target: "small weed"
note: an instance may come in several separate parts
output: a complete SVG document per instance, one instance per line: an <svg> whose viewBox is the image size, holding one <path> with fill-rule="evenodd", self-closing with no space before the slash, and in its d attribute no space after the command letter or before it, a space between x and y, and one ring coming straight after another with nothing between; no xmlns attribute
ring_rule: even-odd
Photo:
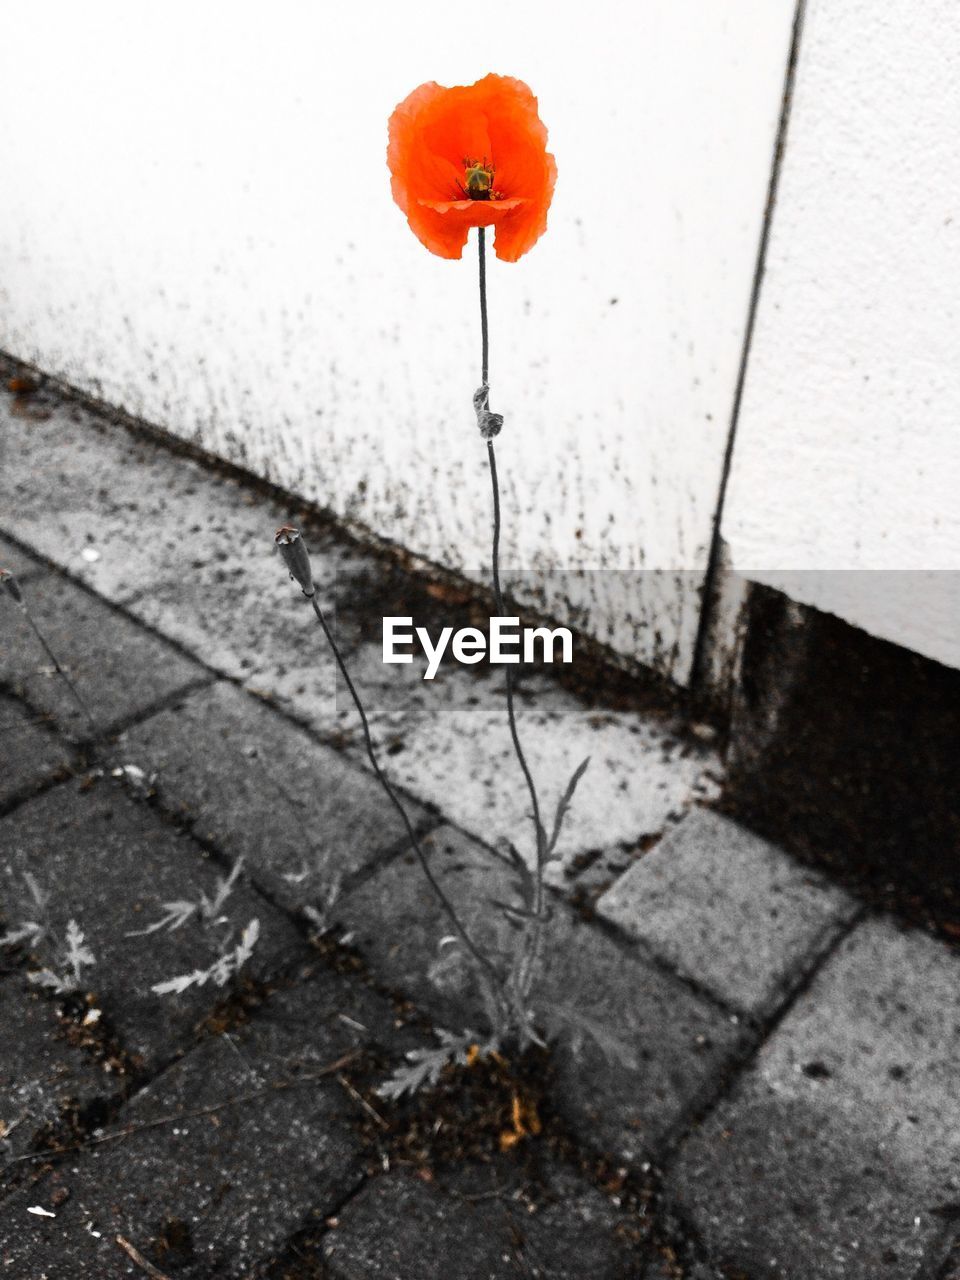
<svg viewBox="0 0 960 1280"><path fill-rule="evenodd" d="M127 937L146 937L162 931L170 933L181 929L194 918L209 930L225 930L218 945L216 958L205 968L199 968L153 985L150 990L157 995L180 994L192 987L201 987L209 983L221 988L238 975L251 957L260 935L259 919L253 917L241 931L237 940L235 927L224 909L242 871L243 859L237 859L227 876L218 877L216 889L211 897L201 890L195 899L172 900L162 903L163 915L145 928L128 932Z"/></svg>

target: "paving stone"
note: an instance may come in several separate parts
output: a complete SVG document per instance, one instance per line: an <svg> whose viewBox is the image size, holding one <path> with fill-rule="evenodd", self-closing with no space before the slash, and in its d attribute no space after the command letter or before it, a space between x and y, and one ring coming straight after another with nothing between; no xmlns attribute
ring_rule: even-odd
<svg viewBox="0 0 960 1280"><path fill-rule="evenodd" d="M0 822L0 841L6 854L5 901L23 900L22 913L9 906L9 924L36 917L36 907L24 893L24 873L30 873L49 898L47 909L48 939L35 949L40 964L57 967L68 920L76 920L97 963L83 973L84 983L97 997L128 1051L143 1055L149 1065L164 1061L190 1040L197 1022L231 989L209 983L177 995L157 996L151 986L209 966L217 957L225 929L202 924L195 916L176 931L160 930L145 936L128 936L164 918L167 903L213 896L221 872L192 840L171 829L148 805L132 799L110 777L89 788L69 782L24 805ZM222 912L238 931L257 917L261 936L245 972L261 978L278 971L303 953L304 944L289 921L242 881L229 896Z"/></svg>
<svg viewBox="0 0 960 1280"><path fill-rule="evenodd" d="M119 1250L114 1239L119 1233L162 1270L185 1280L252 1276L260 1259L275 1253L313 1214L327 1215L357 1183L360 1173L352 1100L334 1076L321 1076L324 1069L365 1041L351 1023L356 989L327 973L267 1002L246 1026L204 1041L135 1096L116 1118L115 1126L152 1125L116 1144L105 1143L73 1157L27 1190L6 1200L0 1233L0 1274L73 1280L95 1276L142 1276L144 1272ZM52 1219L29 1214L28 1206L42 1206L57 1215ZM276 1087L300 1079L303 1085ZM164 1237L176 1245L164 1250ZM211 1107L211 1114L190 1114Z"/></svg>
<svg viewBox="0 0 960 1280"><path fill-rule="evenodd" d="M271 554L272 533L290 514L263 495L160 444L103 421L77 404L53 403L48 421L35 422L4 415L4 449L0 474L0 506L7 531L113 601L127 600L166 582L188 580L192 570L208 563L244 556L253 568Z"/></svg>
<svg viewBox="0 0 960 1280"><path fill-rule="evenodd" d="M637 862L598 901L597 912L730 1006L761 1017L779 1002L858 910L858 903L780 850L728 819L706 810L696 810Z"/></svg>
<svg viewBox="0 0 960 1280"><path fill-rule="evenodd" d="M457 961L457 949L438 945L455 932L432 892L413 853L397 858L335 905L334 918L350 932L379 979L405 993L413 993L418 1002L449 1025L457 1026L478 1014L479 1005L463 991L463 971ZM507 865L478 843L445 825L420 840L436 878L453 903L470 936L484 941L494 954L507 944L510 933L491 900L513 900L513 878Z"/></svg>
<svg viewBox="0 0 960 1280"><path fill-rule="evenodd" d="M40 716L15 699L0 692L0 808L19 796L27 795L46 780L68 772L72 758L66 744L56 736Z"/></svg>
<svg viewBox="0 0 960 1280"><path fill-rule="evenodd" d="M544 949L539 999L568 1009L567 1020L582 1028L583 1021L632 1050L640 1062L636 1070L602 1054L589 1034L577 1055L564 1048L558 1052L558 1103L583 1141L633 1163L658 1150L692 1106L706 1102L742 1046L742 1029L708 1000L696 996L682 982L622 948L574 915L558 900ZM453 931L411 855L393 861L338 904L336 918L354 933L354 940L379 978L413 998L453 1030L484 1025L456 948L439 946ZM429 835L423 843L435 874L475 941L494 955L503 955L513 933L491 900L516 900L509 868L484 848L447 826Z"/></svg>
<svg viewBox="0 0 960 1280"><path fill-rule="evenodd" d="M0 1051L0 1192L6 1179L17 1167L5 1168L6 1163L29 1150L37 1133L47 1125L54 1125L70 1106L84 1107L97 1098L116 1093L116 1081L85 1050L70 1044L58 1018L56 1004L35 989L28 989L25 976L16 972L0 982L0 1025L4 1029Z"/></svg>
<svg viewBox="0 0 960 1280"><path fill-rule="evenodd" d="M565 1042L558 1052L558 1102L575 1134L585 1146L635 1165L647 1159L660 1159L692 1111L707 1105L745 1050L746 1036L739 1024L693 993L675 978L648 964L632 964L616 945L586 925L569 938L557 940L546 956L546 994L588 1016L591 1024L616 1037L636 1054L640 1065L632 1070L602 1051L588 1033L576 1055Z"/></svg>
<svg viewBox="0 0 960 1280"><path fill-rule="evenodd" d="M245 561L232 557L228 563L215 562L199 566L187 576L163 583L128 605L133 614L203 658L206 663L226 675L242 681L248 689L269 697L314 729L327 734L346 729L356 717L348 697L339 695L335 661L310 606L288 577L273 549L271 535L266 541L267 555ZM332 626L336 614L331 599L321 602Z"/></svg>
<svg viewBox="0 0 960 1280"><path fill-rule="evenodd" d="M694 752L669 727L633 714L597 711L544 677L533 677L517 700L517 726L541 799L548 827L570 776L587 756L591 760L566 818L560 843L561 861L551 866L551 879L558 884L579 854L656 832L697 799L713 795L711 775L718 763L712 751ZM385 762L390 776L425 801L436 804L452 822L484 838L510 837L531 860L534 852L529 796L510 741L502 673L481 682L459 666L441 681L400 683L404 694L382 715L379 703L374 739L392 752Z"/></svg>
<svg viewBox="0 0 960 1280"><path fill-rule="evenodd" d="M376 1178L348 1203L324 1241L323 1253L331 1280L446 1280L450 1277L470 1275L471 1280L499 1280L519 1276L549 1280L625 1280L636 1275L636 1253L615 1234L626 1221L597 1190L569 1173L554 1170L547 1193L509 1193L490 1192L498 1185L489 1168L468 1169L428 1184L402 1172Z"/></svg>
<svg viewBox="0 0 960 1280"><path fill-rule="evenodd" d="M156 775L156 785L165 804L178 806L195 822L197 832L235 856L243 856L251 875L291 911L323 901L328 891L406 837L398 815L375 778L331 748L319 745L264 703L226 682L193 693L172 709L143 722L123 736L118 747L124 759ZM412 821L421 827L430 821L422 808L411 802L407 807Z"/></svg>
<svg viewBox="0 0 960 1280"><path fill-rule="evenodd" d="M290 509L222 474L118 427L107 426L77 405L54 405L49 421L29 424L11 418L0 483L0 504L8 530L113 602L124 602L132 614L199 656L209 666L296 707L298 715L318 729L331 730L353 710L335 697L335 669L311 610L286 574L272 541L276 527L292 518ZM334 586L366 561L346 540L310 535L311 556L321 601L332 618L335 614ZM59 495L55 510L50 508L50 492Z"/></svg>
<svg viewBox="0 0 960 1280"><path fill-rule="evenodd" d="M930 1275L949 1245L950 1217L960 1201L960 1078L956 1066L960 1035L960 957L926 935L901 931L887 919L872 919L859 925L828 961L761 1051L755 1065L730 1096L686 1142L668 1180L667 1195L699 1232L711 1256L758 1279L895 1280L914 1276L922 1262Z"/></svg>
<svg viewBox="0 0 960 1280"><path fill-rule="evenodd" d="M201 667L57 573L49 572L23 587L29 607L51 650L76 687L103 732L205 676ZM89 724L63 680L59 677L19 609L1 609L0 614L0 679L37 709L51 713L63 731L83 740L91 735Z"/></svg>

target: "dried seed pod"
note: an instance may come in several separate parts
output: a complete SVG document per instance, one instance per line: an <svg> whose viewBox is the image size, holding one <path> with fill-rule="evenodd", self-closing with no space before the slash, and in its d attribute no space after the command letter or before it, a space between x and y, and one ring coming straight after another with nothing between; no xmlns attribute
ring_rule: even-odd
<svg viewBox="0 0 960 1280"><path fill-rule="evenodd" d="M315 591L309 555L299 529L291 525L283 525L275 533L275 542L291 576L301 588L305 596L310 597L314 595Z"/></svg>
<svg viewBox="0 0 960 1280"><path fill-rule="evenodd" d="M4 569L0 569L0 584L18 605L22 606L24 602L21 590L18 582L15 576L11 571Z"/></svg>

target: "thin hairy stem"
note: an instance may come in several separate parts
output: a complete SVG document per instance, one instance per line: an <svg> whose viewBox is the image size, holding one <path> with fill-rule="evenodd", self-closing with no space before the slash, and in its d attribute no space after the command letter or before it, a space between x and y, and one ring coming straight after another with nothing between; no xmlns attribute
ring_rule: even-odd
<svg viewBox="0 0 960 1280"><path fill-rule="evenodd" d="M513 668L509 663L506 667L506 683L508 718L513 747L522 771L530 797L536 831L538 866L542 863L544 849L544 836L537 790L519 738L515 713ZM499 570L499 547L501 523L499 486L494 443L488 439L487 445L493 500L493 512L492 569L495 603L499 616L504 616L504 605Z"/></svg>
<svg viewBox="0 0 960 1280"><path fill-rule="evenodd" d="M481 316L481 385L486 387L488 383L489 363L489 336L487 310L486 285L485 238L485 227L481 226L478 230L480 308Z"/></svg>
<svg viewBox="0 0 960 1280"><path fill-rule="evenodd" d="M518 996L521 1002L526 1001L539 949L544 901L544 869L546 858L546 836L542 823L538 794L518 733L515 711L513 667L507 664L505 677L509 728L514 751L524 777L530 798L536 841L536 863L534 917L524 932L523 957L517 977ZM491 439L487 442L493 501L492 571L495 601L498 615L504 616L504 606L499 571L499 546L501 523L499 486L494 445Z"/></svg>
<svg viewBox="0 0 960 1280"><path fill-rule="evenodd" d="M311 594L310 602L349 691L360 718L367 754L378 781L401 817L411 843L430 886L463 943L474 959L490 976L498 993L502 992L502 982L500 976L490 960L476 946L447 896L434 876L427 859L417 838L405 808L380 767L373 745L367 717L359 695L347 669L339 648L328 625L315 594Z"/></svg>
<svg viewBox="0 0 960 1280"><path fill-rule="evenodd" d="M544 869L546 858L546 837L542 822L537 789L521 743L516 723L513 668L507 664L505 680L509 729L514 751L522 772L530 798L536 839L535 918L525 935L524 958L520 971L520 998L525 998L538 948L538 939L542 924L544 889ZM504 616L505 611L500 576L499 560L501 525L501 503L494 442L492 437L486 440L493 503L492 572L495 606L499 616ZM486 293L485 230L482 226L479 230L479 282L481 325L481 379L484 389L489 385L489 331Z"/></svg>

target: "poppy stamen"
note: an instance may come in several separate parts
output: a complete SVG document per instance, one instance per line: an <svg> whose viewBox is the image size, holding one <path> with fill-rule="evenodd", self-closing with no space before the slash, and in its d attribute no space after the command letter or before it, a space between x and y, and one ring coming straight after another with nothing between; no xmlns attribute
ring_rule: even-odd
<svg viewBox="0 0 960 1280"><path fill-rule="evenodd" d="M478 200L484 200L497 199L499 193L494 193L493 186L495 171L493 166L487 164L485 156L482 161L472 160L465 158L463 162L465 171L466 183L466 194L469 199Z"/></svg>

